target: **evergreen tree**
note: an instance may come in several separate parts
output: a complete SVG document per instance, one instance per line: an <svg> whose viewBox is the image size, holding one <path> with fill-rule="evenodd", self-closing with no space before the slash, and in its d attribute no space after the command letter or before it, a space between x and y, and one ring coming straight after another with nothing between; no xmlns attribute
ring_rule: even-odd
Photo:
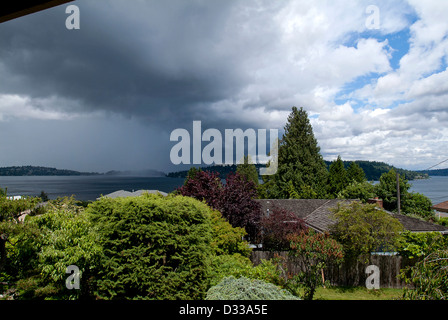
<svg viewBox="0 0 448 320"><path fill-rule="evenodd" d="M273 182L272 191L270 195L275 198L289 198L291 187L290 182L301 198L325 198L326 181L328 173L325 163L320 153L320 149L314 136L313 130L308 118L307 112L302 108L298 109L293 106L292 111L284 128L285 132L279 145L278 154L278 168L277 172L273 177Z"/></svg>
<svg viewBox="0 0 448 320"><path fill-rule="evenodd" d="M337 198L344 199L357 199L361 200L361 202L365 203L371 198L375 197L375 185L369 181L365 180L364 182L358 182L354 181L349 184L346 188L337 194Z"/></svg>
<svg viewBox="0 0 448 320"><path fill-rule="evenodd" d="M393 211L397 211L398 206L397 203L397 181L396 172L393 168L390 171L381 175L379 182L375 187L375 192L378 197L383 200L383 205L386 210ZM399 182L401 201L406 197L411 186L405 178L401 175L399 175Z"/></svg>
<svg viewBox="0 0 448 320"><path fill-rule="evenodd" d="M366 176L364 171L356 162L352 161L349 165L347 169L347 176L349 183L356 182L362 183L362 182L366 181Z"/></svg>
<svg viewBox="0 0 448 320"><path fill-rule="evenodd" d="M253 183L257 186L259 183L258 173L256 168L253 162L252 161L250 156L245 156L242 164L238 164L236 172L244 176L250 181L255 182Z"/></svg>
<svg viewBox="0 0 448 320"><path fill-rule="evenodd" d="M434 216L434 211L430 209L432 203L430 199L421 193L410 192L411 185L405 177L400 174L399 176L400 198L400 210L402 214L411 214L419 216L423 218L430 218ZM397 172L392 168L388 173L384 173L381 175L379 184L375 185L375 192L377 196L383 200L383 205L385 209L394 212L398 211L397 184Z"/></svg>
<svg viewBox="0 0 448 320"><path fill-rule="evenodd" d="M184 182L184 185L186 185L189 180L195 178L197 173L202 171L202 169L200 167L196 168L197 167L192 167L188 170L186 178Z"/></svg>
<svg viewBox="0 0 448 320"><path fill-rule="evenodd" d="M348 184L347 172L345 168L344 169L344 164L339 155L337 160L333 161L329 168L328 183L328 191L330 195L335 196L340 192L346 188Z"/></svg>

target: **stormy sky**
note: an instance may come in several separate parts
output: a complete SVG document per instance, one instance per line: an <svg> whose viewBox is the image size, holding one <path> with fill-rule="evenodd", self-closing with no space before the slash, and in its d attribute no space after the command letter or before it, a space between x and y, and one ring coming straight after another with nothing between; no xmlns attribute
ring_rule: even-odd
<svg viewBox="0 0 448 320"><path fill-rule="evenodd" d="M170 133L176 128L184 128L191 132L193 121L202 121L202 129L278 129L281 135L292 106L302 107L308 112L323 158L333 160L339 155L345 160L368 160L383 161L402 168L425 169L448 158L448 1L408 1L196 0L78 0L73 2L0 24L0 166L37 165L76 170L104 172L109 170L156 169L167 172L183 169L170 163L170 150L177 143L170 141ZM64 24L69 16L65 11L69 4L78 6L80 13L80 29L68 30Z"/></svg>

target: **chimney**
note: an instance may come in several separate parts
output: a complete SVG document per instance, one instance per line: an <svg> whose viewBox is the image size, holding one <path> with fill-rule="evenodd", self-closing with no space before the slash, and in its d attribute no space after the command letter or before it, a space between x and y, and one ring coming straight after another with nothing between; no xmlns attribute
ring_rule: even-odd
<svg viewBox="0 0 448 320"><path fill-rule="evenodd" d="M374 197L376 198L369 199L368 198L367 203L372 204L376 204L381 208L383 208L383 200L378 198L379 197Z"/></svg>

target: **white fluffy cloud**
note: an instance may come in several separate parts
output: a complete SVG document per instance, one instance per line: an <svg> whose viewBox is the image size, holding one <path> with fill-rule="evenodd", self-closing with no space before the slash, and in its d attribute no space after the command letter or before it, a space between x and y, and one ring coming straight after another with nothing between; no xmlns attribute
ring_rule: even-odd
<svg viewBox="0 0 448 320"><path fill-rule="evenodd" d="M415 11L415 21L408 25L410 33L409 49L400 60L399 67L394 70L387 70L359 89L348 94L348 100L343 106L338 106L332 100L328 101L328 112L313 121L323 152L327 152L329 158L335 158L339 153L343 158L360 159L375 159L414 169L423 169L448 157L447 145L448 141L448 106L446 102L448 97L448 72L447 68L448 46L448 22L446 18L448 11L447 3L436 1L408 1Z"/></svg>

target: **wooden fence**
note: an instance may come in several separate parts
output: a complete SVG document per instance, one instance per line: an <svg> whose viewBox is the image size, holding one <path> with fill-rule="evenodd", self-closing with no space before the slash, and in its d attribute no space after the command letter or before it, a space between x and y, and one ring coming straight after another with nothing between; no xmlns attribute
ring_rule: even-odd
<svg viewBox="0 0 448 320"><path fill-rule="evenodd" d="M369 274L366 272L367 266L372 265L379 267L379 276L380 288L403 288L405 283L398 277L400 270L415 264L415 260L410 260L402 256L382 255L370 255L367 262L362 262L358 261L353 263L344 263L338 266L332 266L324 270L324 275L325 281L329 281L330 285L341 286L366 286L366 281ZM287 251L276 252L268 251L253 251L251 257L252 262L257 265L263 260L267 260L273 258L277 255L284 259L288 273L295 274L302 270L300 263L296 258L289 256Z"/></svg>

